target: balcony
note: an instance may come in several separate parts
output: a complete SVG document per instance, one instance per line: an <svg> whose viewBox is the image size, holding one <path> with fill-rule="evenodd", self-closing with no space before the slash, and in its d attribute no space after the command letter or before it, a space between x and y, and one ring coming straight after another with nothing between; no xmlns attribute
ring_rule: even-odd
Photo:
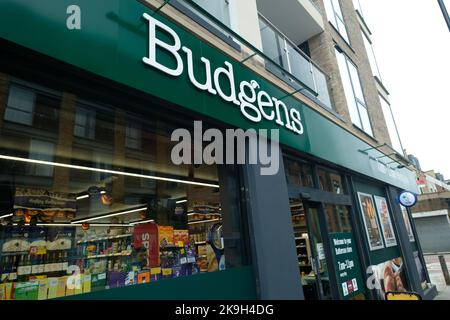
<svg viewBox="0 0 450 320"><path fill-rule="evenodd" d="M324 31L324 24L322 16L319 10L311 0L285 0L281 1L267 0L257 0L257 5L258 11L275 25L284 34L292 41L298 45L318 34Z"/></svg>
<svg viewBox="0 0 450 320"><path fill-rule="evenodd" d="M263 49L264 54L274 62L266 61L266 68L276 76L311 98L327 109L332 110L328 86L328 76L305 54L286 36L264 17L260 14L259 20ZM312 89L317 95L311 94Z"/></svg>

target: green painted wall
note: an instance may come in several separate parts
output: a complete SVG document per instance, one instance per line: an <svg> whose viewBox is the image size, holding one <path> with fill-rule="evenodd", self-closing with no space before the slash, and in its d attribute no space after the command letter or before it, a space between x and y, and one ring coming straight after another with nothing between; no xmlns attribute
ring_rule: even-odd
<svg viewBox="0 0 450 320"><path fill-rule="evenodd" d="M138 89L149 94L160 97L183 107L222 121L230 125L243 128L278 128L274 123L264 120L257 125L247 120L240 112L239 107L225 102L217 96L198 90L191 84L185 71L181 77L174 78L144 64L141 59L148 55L148 22L141 16L152 11L136 1L124 0L42 0L38 1L20 0L2 0L0 4L0 37L6 39L107 78ZM300 102L294 98L290 97L283 100L288 107L294 107L300 111L306 131L305 135L298 135L286 129L281 130L280 135L281 142L286 145L404 189L418 192L414 174L406 169L382 171L376 162L357 150L368 149L370 146ZM175 30L182 40L182 44L192 49L196 62L202 56L207 57L214 68L222 66L226 60L233 64L237 86L241 81L256 80L271 96L281 98L287 93L260 77L244 66L199 39L188 30L167 20L160 15L154 16ZM66 26L66 8L74 3L81 8L82 30L68 30ZM170 55L160 57L166 63L172 63ZM371 151L370 155L374 157L382 156L378 151Z"/></svg>
<svg viewBox="0 0 450 320"><path fill-rule="evenodd" d="M220 272L201 274L193 276L174 279L161 280L156 282L106 290L61 298L61 300L257 300L257 295L255 289L255 278L251 267L245 267L241 268L235 268Z"/></svg>

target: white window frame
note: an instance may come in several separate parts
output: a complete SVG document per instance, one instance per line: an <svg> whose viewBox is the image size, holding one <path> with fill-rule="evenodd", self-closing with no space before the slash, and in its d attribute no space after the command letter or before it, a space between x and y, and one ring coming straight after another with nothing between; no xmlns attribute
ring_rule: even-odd
<svg viewBox="0 0 450 320"><path fill-rule="evenodd" d="M342 72L346 72L347 77L350 81L350 83L352 90L352 97L347 97L348 92L344 92L348 102L350 99L354 99L356 106L356 110L358 114L359 119L359 123L355 123L355 119L351 119L353 124L360 129L370 136L374 138L373 128L369 114L368 108L365 100L363 87L361 83L361 79L359 75L359 71L357 67L351 60L344 52L340 52L336 47L335 50L336 55L342 55L345 61L346 65L345 70L342 70L341 66L338 61L338 66L340 70L341 74L341 79L343 82L345 81L342 76ZM363 121L360 110L360 106L364 108L367 113L369 128L366 128ZM356 93L354 80L359 81L359 87L361 88L362 100L361 100ZM355 69L358 79L353 79L352 74L350 70L350 65ZM350 112L351 106L348 106ZM336 58L339 60L339 57Z"/></svg>
<svg viewBox="0 0 450 320"><path fill-rule="evenodd" d="M329 21L338 32L345 41L350 45L350 41L349 37L342 10L339 0L324 0L327 16ZM344 28L343 31L340 27L340 23L339 25L338 21L341 23ZM336 3L340 7L336 8Z"/></svg>

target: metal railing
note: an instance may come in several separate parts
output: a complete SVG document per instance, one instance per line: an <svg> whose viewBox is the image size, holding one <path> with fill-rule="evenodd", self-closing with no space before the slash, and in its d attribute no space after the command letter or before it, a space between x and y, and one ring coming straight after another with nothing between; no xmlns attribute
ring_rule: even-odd
<svg viewBox="0 0 450 320"><path fill-rule="evenodd" d="M266 18L259 13L261 37L262 37L263 50L272 60L276 62L288 73L299 79L310 88L314 90L317 94L316 98L324 105L328 108L332 109L328 86L328 81L329 77L320 68L316 63L303 52L275 26ZM273 73L285 80L291 81L289 75L280 73L276 71ZM272 69L268 67L269 71Z"/></svg>

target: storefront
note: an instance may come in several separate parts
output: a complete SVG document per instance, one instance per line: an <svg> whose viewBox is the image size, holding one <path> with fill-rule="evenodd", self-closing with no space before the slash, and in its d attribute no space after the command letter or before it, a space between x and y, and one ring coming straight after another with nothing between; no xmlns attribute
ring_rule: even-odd
<svg viewBox="0 0 450 320"><path fill-rule="evenodd" d="M374 160L384 155L253 71L172 21L138 2L116 0L96 3L76 0L87 16L81 30L69 30L66 25L66 9L74 1L41 1L38 6L24 1L5 1L0 6L0 233L0 299L47 299L58 298L93 299L103 298L152 299L377 299L386 291L412 290L433 296L433 289L424 287L430 281L423 267L423 259L409 212L402 211L396 199L400 190L416 188L414 174L405 168L389 168ZM202 120L204 128L280 129L281 159L279 174L261 177L259 165L175 165L171 160L171 133L181 127L192 133L196 120ZM14 19L22 21L20 28Z"/></svg>

